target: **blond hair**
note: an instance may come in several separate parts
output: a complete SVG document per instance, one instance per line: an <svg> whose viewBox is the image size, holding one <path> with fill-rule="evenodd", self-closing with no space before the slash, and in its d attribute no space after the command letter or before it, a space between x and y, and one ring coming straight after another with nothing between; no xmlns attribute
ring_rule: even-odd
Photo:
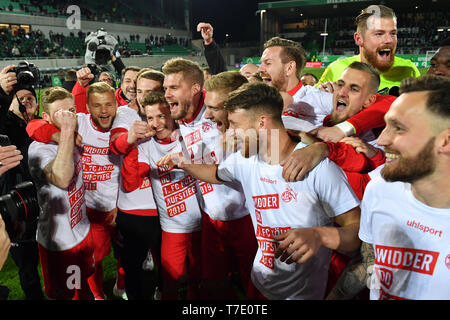
<svg viewBox="0 0 450 320"><path fill-rule="evenodd" d="M100 94L108 92L112 93L113 96L115 96L115 90L110 85L105 82L97 82L89 86L86 92L87 100L89 103L89 98L91 94L95 93L99 93Z"/></svg>
<svg viewBox="0 0 450 320"><path fill-rule="evenodd" d="M396 16L394 11L390 8L383 5L372 5L360 11L362 12L355 18L355 24L358 32L363 36L367 29L367 22L370 17L373 16L380 18L390 18L396 20Z"/></svg>
<svg viewBox="0 0 450 320"><path fill-rule="evenodd" d="M232 91L237 89L243 84L248 82L247 78L236 71L226 71L212 76L210 79L206 80L205 84L205 88L207 92L215 91L223 94L227 94Z"/></svg>
<svg viewBox="0 0 450 320"><path fill-rule="evenodd" d="M169 60L163 65L162 70L165 75L167 75L182 72L184 79L189 80L192 84L196 83L203 87L204 79L204 75L202 70L200 66L196 62L182 58L178 57L177 58L173 58Z"/></svg>
<svg viewBox="0 0 450 320"><path fill-rule="evenodd" d="M50 105L54 102L59 100L63 100L67 98L74 100L74 96L67 90L61 87L51 87L44 92L41 97L41 104L44 112L48 114L50 113Z"/></svg>

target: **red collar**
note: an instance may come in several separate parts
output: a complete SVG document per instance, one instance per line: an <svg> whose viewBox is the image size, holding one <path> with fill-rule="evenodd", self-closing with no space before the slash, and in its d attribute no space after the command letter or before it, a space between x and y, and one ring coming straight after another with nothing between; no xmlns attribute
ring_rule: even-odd
<svg viewBox="0 0 450 320"><path fill-rule="evenodd" d="M176 127L175 126L174 130L169 137L166 138L161 140L156 137L156 134L154 137L155 141L160 144L166 145L171 143L177 140L179 136L178 133L178 128Z"/></svg>
<svg viewBox="0 0 450 320"><path fill-rule="evenodd" d="M198 115L203 108L206 91L202 91L201 94L201 98L198 105L196 110L191 118L187 120L182 120L183 123L187 124L192 122Z"/></svg>
<svg viewBox="0 0 450 320"><path fill-rule="evenodd" d="M160 144L166 145L171 143L173 142L171 138L171 137L166 138L162 140L158 139L155 135L155 141Z"/></svg>
<svg viewBox="0 0 450 320"><path fill-rule="evenodd" d="M302 86L302 82L300 80L299 83L292 89L287 92L289 95L293 96L299 91Z"/></svg>
<svg viewBox="0 0 450 320"><path fill-rule="evenodd" d="M334 125L331 119L331 115L327 115L323 120L323 126L326 127L330 127L334 126Z"/></svg>
<svg viewBox="0 0 450 320"><path fill-rule="evenodd" d="M92 119L92 115L89 116L90 122L91 124L96 131L103 132L109 132L109 130L108 129L104 129L100 128L96 125Z"/></svg>

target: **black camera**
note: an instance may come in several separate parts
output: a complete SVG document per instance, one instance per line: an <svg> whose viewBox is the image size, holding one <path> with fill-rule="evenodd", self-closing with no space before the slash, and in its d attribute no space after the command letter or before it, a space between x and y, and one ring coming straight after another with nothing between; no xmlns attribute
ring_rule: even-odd
<svg viewBox="0 0 450 320"><path fill-rule="evenodd" d="M24 169L21 164L16 168L12 169L1 176L2 192L4 195L0 196L0 214L5 223L5 227L11 241L12 242L35 240L35 231L40 211L36 189L32 181L24 181ZM8 136L0 135L0 146L6 146L11 144Z"/></svg>
<svg viewBox="0 0 450 320"><path fill-rule="evenodd" d="M17 66L9 70L8 72L12 72L16 73L17 81L16 87L17 86L30 86L30 87L38 84L40 80L40 72L38 68L32 63L28 63L27 61L20 61Z"/></svg>
<svg viewBox="0 0 450 320"><path fill-rule="evenodd" d="M36 189L31 181L25 181L17 185L8 193L0 197L0 213L5 223L6 230L10 238L11 242L16 242L19 240L35 240L33 239L24 239L24 235L27 233L28 223L31 222L32 224L36 223L40 212L40 208L38 203Z"/></svg>

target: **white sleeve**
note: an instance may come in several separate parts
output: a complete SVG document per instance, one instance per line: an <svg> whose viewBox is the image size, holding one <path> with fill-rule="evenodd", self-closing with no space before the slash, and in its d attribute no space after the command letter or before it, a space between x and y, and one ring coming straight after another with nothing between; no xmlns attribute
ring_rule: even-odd
<svg viewBox="0 0 450 320"><path fill-rule="evenodd" d="M150 165L151 164L150 153L150 140L146 140L141 143L138 143L137 150L138 148L138 162L141 162L146 163Z"/></svg>
<svg viewBox="0 0 450 320"><path fill-rule="evenodd" d="M316 115L327 115L331 114L333 107L333 94L328 92L324 92L317 87L311 86L305 86L306 89L304 95L303 99L309 102L313 107Z"/></svg>
<svg viewBox="0 0 450 320"><path fill-rule="evenodd" d="M371 180L368 184L364 193L361 205L361 212L360 227L358 235L361 240L367 243L373 243L373 240L371 226L371 219L372 215L371 210L371 203L373 200L374 195L372 190L374 185L374 180Z"/></svg>
<svg viewBox="0 0 450 320"><path fill-rule="evenodd" d="M127 106L122 106L117 109L117 111L116 116L113 123L112 128L112 129L121 128L128 130L130 129L131 125L134 121L142 121L142 120L138 113L133 109Z"/></svg>
<svg viewBox="0 0 450 320"><path fill-rule="evenodd" d="M241 181L240 168L240 163L243 158L240 153L240 150L228 156L224 161L222 161L218 167L217 172L218 177L223 181L230 182L238 181L239 182Z"/></svg>
<svg viewBox="0 0 450 320"><path fill-rule="evenodd" d="M310 172L315 174L314 183L314 187L321 201L323 208L329 217L334 217L344 213L360 205L360 202L349 184L344 172L333 162L328 159L325 159L319 163L319 165Z"/></svg>
<svg viewBox="0 0 450 320"><path fill-rule="evenodd" d="M56 158L57 152L57 144L46 144L37 142L33 142L29 147L28 152L28 160L29 172L37 186L42 186L47 184L47 179L44 172L44 168L53 160Z"/></svg>
<svg viewBox="0 0 450 320"><path fill-rule="evenodd" d="M58 148L56 144L50 143L49 144L33 142L29 147L28 152L28 160L30 165L35 169L39 169L43 170L50 162L56 158Z"/></svg>
<svg viewBox="0 0 450 320"><path fill-rule="evenodd" d="M333 109L333 94L326 92L324 92L317 88L314 88L319 91L318 93L318 97L319 99L322 112L320 113L327 115L331 114L331 113Z"/></svg>
<svg viewBox="0 0 450 320"><path fill-rule="evenodd" d="M89 114L81 113L77 113L77 118L78 126L77 131L79 135L83 138L87 133L87 129L89 124L89 119L90 115Z"/></svg>

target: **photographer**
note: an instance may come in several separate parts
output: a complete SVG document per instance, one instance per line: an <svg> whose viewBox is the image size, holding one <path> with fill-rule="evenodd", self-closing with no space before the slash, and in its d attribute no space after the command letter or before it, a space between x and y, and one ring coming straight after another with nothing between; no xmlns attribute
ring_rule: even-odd
<svg viewBox="0 0 450 320"><path fill-rule="evenodd" d="M117 77L121 76L121 86L116 91L116 100L119 106L126 105L133 101L136 95L134 79L140 70L138 67L126 67L121 59L120 54L117 49L118 45L118 41L113 36L109 34L102 28L95 32L91 33L86 37L85 42L86 46L85 63L84 67L77 71L77 81L72 89L72 93L75 98L75 104L77 109L77 113L88 113L86 106L86 91L88 86L93 83L99 81L104 81L115 88L112 75L115 71Z"/></svg>
<svg viewBox="0 0 450 320"><path fill-rule="evenodd" d="M28 168L28 148L32 141L25 130L28 122L39 117L35 90L31 85L32 81L23 81L33 79L37 81L36 73L37 69L25 62L21 62L18 69L15 65L9 65L0 71L0 134L5 135L9 138L1 147L2 154L6 150L15 153L19 151L23 160L17 163L17 159L12 163L6 160L2 160L3 154L0 159L4 166L0 166L0 172L4 173L1 177L0 195L4 195L14 189L16 185L22 182L32 180ZM39 275L37 269L39 261L36 237L37 219L30 219L24 222L24 232L14 240L11 234L9 235L13 243L10 250L11 255L18 269L21 286L27 299L43 299L43 295ZM14 71L19 70L19 77ZM11 167L8 172L3 169ZM32 191L35 192L35 187L31 186ZM10 165L15 165L14 169ZM5 146L9 144L13 146Z"/></svg>
<svg viewBox="0 0 450 320"><path fill-rule="evenodd" d="M16 66L10 65L0 71L0 134L6 134L11 140L11 144L16 145L25 158L24 165L27 166L27 150L32 141L29 137L25 130L27 123L32 120L38 118L38 107L35 89L31 86L19 83L15 72L11 72Z"/></svg>

